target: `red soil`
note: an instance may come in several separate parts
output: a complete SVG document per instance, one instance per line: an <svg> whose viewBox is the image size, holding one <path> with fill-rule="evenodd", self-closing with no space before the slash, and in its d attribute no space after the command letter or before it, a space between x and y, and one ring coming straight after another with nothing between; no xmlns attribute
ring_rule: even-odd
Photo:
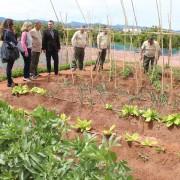
<svg viewBox="0 0 180 180"><path fill-rule="evenodd" d="M156 92L148 80L146 76L142 75L142 86L139 85L139 91L137 95L137 82L135 78L123 79L119 74L116 78L116 85L115 82L115 78L109 82L109 74L107 66L105 72L99 73L93 72L93 88L92 85L92 80L90 77L90 68L85 68L88 70L81 72L75 72L73 75L75 83L73 86L72 75L70 71L62 71L58 77L51 75L50 78L44 73L39 79L28 84L30 86L35 86L42 87L48 90L48 95L44 97L37 95L26 95L18 97L11 95L11 89L6 88L6 82L0 83L0 91L1 99L5 100L12 105L16 107L22 107L28 110L31 110L40 105L71 116L71 123L74 123L77 117L92 120L93 126L93 132L100 134L104 128L109 127L113 124L115 124L117 134L121 136L127 131L131 133L137 132L143 137L149 137L154 138L166 149L166 153L157 153L154 148L142 148L139 144L134 144L130 148L122 138L121 147L114 148L114 151L118 153L119 159L127 160L130 167L132 167L134 179L147 180L180 180L180 131L177 127L170 129L166 128L164 124L154 123L152 127L140 120L133 118L127 119L123 118L119 118L116 112L105 110L104 103L111 103L115 109L120 110L124 104L133 104L143 108L149 107L154 108L162 115L180 112L180 82L174 82L174 89L170 96L168 96L170 102L163 104L156 104L151 98L150 94L153 93L158 96ZM17 78L16 82L23 84L22 78ZM168 77L164 80L169 83L170 81ZM140 85L141 82L138 75L138 81ZM170 90L166 89L166 93L168 94Z"/></svg>

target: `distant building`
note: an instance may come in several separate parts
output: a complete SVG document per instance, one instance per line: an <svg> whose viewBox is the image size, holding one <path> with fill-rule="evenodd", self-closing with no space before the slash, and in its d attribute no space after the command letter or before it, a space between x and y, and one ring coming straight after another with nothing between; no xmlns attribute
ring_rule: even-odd
<svg viewBox="0 0 180 180"><path fill-rule="evenodd" d="M123 28L123 30L121 31L126 32L130 32L136 34L138 34L142 32L141 28L135 28L129 27L127 28Z"/></svg>

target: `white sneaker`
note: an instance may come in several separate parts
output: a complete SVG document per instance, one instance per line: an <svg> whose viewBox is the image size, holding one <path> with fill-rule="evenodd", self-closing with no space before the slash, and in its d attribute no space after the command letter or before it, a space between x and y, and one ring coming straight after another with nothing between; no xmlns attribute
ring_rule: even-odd
<svg viewBox="0 0 180 180"><path fill-rule="evenodd" d="M29 78L23 78L23 82L24 81L30 82L32 80Z"/></svg>

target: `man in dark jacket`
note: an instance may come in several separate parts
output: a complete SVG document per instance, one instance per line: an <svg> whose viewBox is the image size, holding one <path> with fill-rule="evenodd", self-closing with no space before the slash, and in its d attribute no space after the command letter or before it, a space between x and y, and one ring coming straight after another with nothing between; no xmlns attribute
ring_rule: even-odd
<svg viewBox="0 0 180 180"><path fill-rule="evenodd" d="M47 68L49 75L51 72L51 57L53 58L54 62L54 69L55 75L58 75L58 71L59 61L58 53L60 50L60 44L59 35L58 31L54 29L54 23L51 19L48 23L48 29L43 32L42 45L42 49L46 55L47 64Z"/></svg>

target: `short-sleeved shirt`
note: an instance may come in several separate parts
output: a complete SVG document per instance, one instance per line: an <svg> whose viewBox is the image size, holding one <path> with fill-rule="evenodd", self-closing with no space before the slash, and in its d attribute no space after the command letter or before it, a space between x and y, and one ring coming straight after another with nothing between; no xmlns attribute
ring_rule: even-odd
<svg viewBox="0 0 180 180"><path fill-rule="evenodd" d="M160 47L158 42L157 41L153 41L155 42L151 45L150 44L148 41L145 41L142 46L141 48L144 53L145 56L150 57L155 57L159 54L160 50Z"/></svg>

